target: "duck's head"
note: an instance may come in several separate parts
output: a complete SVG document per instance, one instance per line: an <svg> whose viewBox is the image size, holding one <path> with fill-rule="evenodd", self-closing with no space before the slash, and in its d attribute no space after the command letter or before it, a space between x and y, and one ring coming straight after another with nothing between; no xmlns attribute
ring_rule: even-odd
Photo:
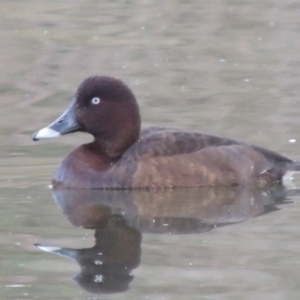
<svg viewBox="0 0 300 300"><path fill-rule="evenodd" d="M130 89L121 81L114 78L103 76L95 76L85 79L80 85L70 106L61 116L48 126L36 132L33 136L34 141L46 138L51 138L79 131L87 132L93 135L95 139L95 143L99 144L99 149L104 151L111 157L115 157L120 155L129 147L137 141L140 131L140 118L139 109L134 95Z"/></svg>

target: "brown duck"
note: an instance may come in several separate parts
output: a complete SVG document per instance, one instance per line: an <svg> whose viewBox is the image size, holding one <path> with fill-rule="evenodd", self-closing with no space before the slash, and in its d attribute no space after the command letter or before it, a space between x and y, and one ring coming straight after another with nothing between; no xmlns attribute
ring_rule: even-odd
<svg viewBox="0 0 300 300"><path fill-rule="evenodd" d="M90 133L95 138L92 143L81 145L66 156L55 172L52 183L54 187L71 188L102 189L139 189L182 188L209 186L252 185L261 187L275 182L282 181L284 175L288 172L300 171L300 163L269 150L257 146L249 145L230 139L195 132L157 127L141 128L141 120L138 105L133 93L121 80L104 76L95 76L86 79L81 83L69 108L55 121L47 127L40 130L33 135L33 140L56 137L62 135L78 131Z"/></svg>

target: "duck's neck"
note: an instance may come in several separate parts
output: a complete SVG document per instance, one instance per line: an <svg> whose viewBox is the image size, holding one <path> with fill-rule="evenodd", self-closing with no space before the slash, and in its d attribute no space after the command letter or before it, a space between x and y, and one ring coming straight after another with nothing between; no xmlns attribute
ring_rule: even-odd
<svg viewBox="0 0 300 300"><path fill-rule="evenodd" d="M102 153L106 155L111 159L120 157L123 153L137 141L139 136L139 129L138 132L134 133L129 136L124 135L120 135L116 138L106 139L95 138L94 142Z"/></svg>
<svg viewBox="0 0 300 300"><path fill-rule="evenodd" d="M119 114L118 117L113 124L110 124L108 131L104 132L99 131L99 135L97 136L94 135L95 140L94 141L98 146L107 156L111 158L115 158L120 156L130 147L137 142L139 138L141 125L141 121L137 105L131 109L129 115L125 115Z"/></svg>

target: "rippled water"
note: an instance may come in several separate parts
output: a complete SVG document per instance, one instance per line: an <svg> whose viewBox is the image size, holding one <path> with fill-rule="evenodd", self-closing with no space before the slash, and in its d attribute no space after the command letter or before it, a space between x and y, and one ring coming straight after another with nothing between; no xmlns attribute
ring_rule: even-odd
<svg viewBox="0 0 300 300"><path fill-rule="evenodd" d="M0 150L1 252L0 299L183 299L298 299L300 294L299 198L277 187L267 191L213 189L156 193L134 192L73 192L52 191L48 186L56 166L71 149L91 138L82 134L74 134L60 139L35 143L31 139L32 133L50 122L66 108L80 81L90 75L103 74L121 78L132 88L138 98L144 125L159 125L197 130L238 139L270 148L294 159L299 159L300 70L299 5L298 1L175 1L171 3L164 1L27 1L1 1L0 20ZM294 182L299 188L300 182L297 176Z"/></svg>

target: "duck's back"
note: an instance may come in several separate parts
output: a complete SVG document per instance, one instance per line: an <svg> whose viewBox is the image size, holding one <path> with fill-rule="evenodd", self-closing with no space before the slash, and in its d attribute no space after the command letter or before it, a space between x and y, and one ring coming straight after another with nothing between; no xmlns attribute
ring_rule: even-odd
<svg viewBox="0 0 300 300"><path fill-rule="evenodd" d="M148 127L142 129L139 140L130 150L131 154L135 152L140 156L144 156L145 155L154 157L157 156L171 156L181 154L189 154L205 149L203 148L236 145L249 147L262 154L267 160L276 164L279 163L290 163L294 161L273 151L258 146L245 144L232 139L225 138L201 133L197 132L158 127ZM127 155L125 152L124 157Z"/></svg>

